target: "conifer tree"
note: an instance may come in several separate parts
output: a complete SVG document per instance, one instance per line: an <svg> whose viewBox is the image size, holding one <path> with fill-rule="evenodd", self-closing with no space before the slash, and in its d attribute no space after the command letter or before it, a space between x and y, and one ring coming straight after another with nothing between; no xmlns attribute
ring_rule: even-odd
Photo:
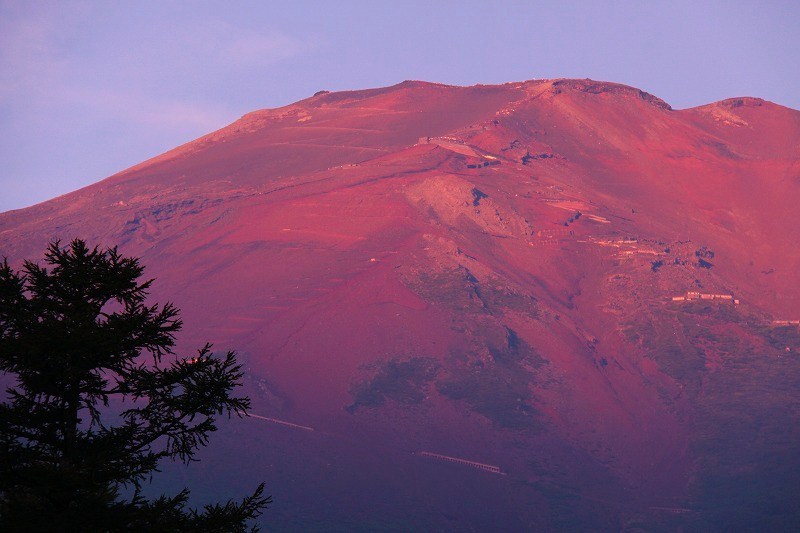
<svg viewBox="0 0 800 533"><path fill-rule="evenodd" d="M206 344L194 358L179 358L173 351L175 335L183 325L173 304L147 305L145 301L153 280L139 281L144 269L137 259L121 255L116 248L102 250L77 239L62 249L58 241L49 244L42 267L28 260L17 273L5 259L0 266L0 369L4 383L13 383L0 398L0 531L243 531L271 500L263 494L263 484L241 501L207 505L201 511L188 507L188 490L148 501L141 489L163 460L195 461L195 452L207 443L218 415L243 415L249 407L249 398L232 395L244 375L233 351L217 357Z"/></svg>

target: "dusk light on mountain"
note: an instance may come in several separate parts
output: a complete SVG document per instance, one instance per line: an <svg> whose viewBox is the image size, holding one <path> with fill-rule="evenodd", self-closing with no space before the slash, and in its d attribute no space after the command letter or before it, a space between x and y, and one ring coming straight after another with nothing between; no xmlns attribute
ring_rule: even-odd
<svg viewBox="0 0 800 533"><path fill-rule="evenodd" d="M188 466L167 461L142 489L150 499L190 487L189 507L241 498L263 481L273 500L251 524L270 531L791 531L800 526L800 225L800 113L797 101L772 101L771 94L742 93L734 75L725 94L705 101L702 75L690 80L692 49L665 36L635 35L649 54L577 62L565 41L540 70L535 61L465 57L444 67L445 47L492 32L486 47L499 55L526 49L525 34L502 29L513 17L467 3L463 10L489 18L453 28L446 14L463 6L447 2L430 9L443 37L431 36L429 53L405 57L403 34L391 28L379 50L358 51L366 69L373 54L384 54L388 63L375 68L384 84L345 68L298 75L316 55L352 66L352 49L338 28L319 30L312 44L291 37L296 25L270 26L269 15L292 22L311 7L234 5L211 33L230 32L252 10L253 22L239 34L269 38L269 66L251 58L232 83L191 97L194 109L218 95L219 111L198 136L130 167L111 142L81 147L80 159L119 153L118 172L62 195L39 185L46 201L0 213L0 254L16 269L27 259L41 263L49 243L78 239L140 259L152 303L175 302L183 326L174 339L182 355L210 341L215 352L235 351L242 374L237 392L251 401L246 416L219 416L209 442ZM769 60L775 65L799 49L797 33L786 33L783 20L798 9L774 4L736 40L720 29L714 46L747 46L765 31L787 51ZM580 2L569 8L538 6L552 33L590 48L594 37L611 31L586 20L596 5ZM397 10L344 2L342 14L316 3L313 28L323 10L361 42L380 42L381 19ZM0 9L21 43L65 30L34 25L60 8L10 3ZM18 176L52 157L47 146L17 142L13 159ZM0 91L4 132L12 137L23 112L38 116L37 107L11 109L15 88L5 81ZM115 6L76 3L76 9L115 21L124 11L164 10L149 3ZM270 91L293 95L313 82L317 87L278 105L253 106L236 119L217 121L245 101L275 101ZM11 300L2 299L0 358L12 356ZM174 79L199 80L188 55ZM683 18L671 15L664 28L694 34ZM625 27L624 2L602 20ZM740 60L741 81L761 74L758 66ZM247 57L248 46L267 46L253 36L230 50ZM411 3L398 17L424 16L423 3ZM589 33L575 36L554 20L573 21ZM106 38L97 33L84 53L93 58ZM250 81L270 71L269 89L259 92ZM656 12L632 3L633 23ZM192 20L221 10L222 4L203 4ZM11 485L0 485L0 521L4 511ZM5 64L12 67L10 41L0 38ZM0 185L11 191L17 177L5 170ZM15 382L10 369L0 380L5 389ZM534 16L519 13L535 34ZM508 2L504 9L519 12L524 3ZM408 42L426 25L409 27ZM656 90L661 83L681 104ZM111 400L111 414L128 405ZM658 52L675 45L670 61ZM191 26L175 22L178 37ZM161 68L144 60L136 69ZM714 92L727 82L716 77ZM756 4L740 2L743 13Z"/></svg>

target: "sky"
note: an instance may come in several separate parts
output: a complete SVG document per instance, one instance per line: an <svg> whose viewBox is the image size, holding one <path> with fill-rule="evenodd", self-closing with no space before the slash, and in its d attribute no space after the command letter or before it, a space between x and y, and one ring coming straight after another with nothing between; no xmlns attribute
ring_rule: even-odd
<svg viewBox="0 0 800 533"><path fill-rule="evenodd" d="M0 212L20 208L75 190L226 125L250 111L286 105L322 90L358 89L385 86L412 79L462 85L502 83L537 78L589 78L628 84L652 93L679 109L736 96L757 96L800 110L800 1L779 1L534 1L406 0L266 1L74 1L0 0Z"/></svg>

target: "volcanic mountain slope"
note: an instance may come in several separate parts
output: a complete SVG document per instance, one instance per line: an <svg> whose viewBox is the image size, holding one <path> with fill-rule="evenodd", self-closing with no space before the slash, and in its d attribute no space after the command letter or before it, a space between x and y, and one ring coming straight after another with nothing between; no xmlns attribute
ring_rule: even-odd
<svg viewBox="0 0 800 533"><path fill-rule="evenodd" d="M797 481L800 468L800 334L796 320L800 319L800 113L762 100L742 97L681 111L636 88L588 80L539 80L495 86L454 87L415 81L368 91L324 92L284 108L254 112L225 128L84 189L33 207L0 215L0 249L12 262L39 257L49 239L79 237L141 257L155 279L153 301L173 300L183 311L186 330L180 341L185 349L207 341L239 351L248 369L246 388L258 417L227 424L197 467L171 470L178 483L190 483L198 496L218 499L266 478L276 501L263 522L274 529L531 529L786 528L800 525Z"/></svg>

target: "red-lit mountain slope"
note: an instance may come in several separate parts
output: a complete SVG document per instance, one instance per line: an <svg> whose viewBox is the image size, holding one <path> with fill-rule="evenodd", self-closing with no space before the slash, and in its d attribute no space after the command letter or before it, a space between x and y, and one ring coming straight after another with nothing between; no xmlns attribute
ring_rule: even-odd
<svg viewBox="0 0 800 533"><path fill-rule="evenodd" d="M797 476L800 470L800 332L790 321L800 319L800 112L754 98L738 98L681 111L636 88L587 80L540 80L496 86L457 87L411 81L383 89L321 94L280 109L257 111L224 128L84 189L33 207L0 215L0 251L14 261L39 257L49 239L79 237L141 257L155 283L153 301L173 300L183 310L186 329L180 343L187 348L207 341L239 351L248 368L247 389L258 417L226 425L199 465L172 471L177 483L190 483L200 496L218 497L265 478L277 500L263 522L279 529L433 529L652 529L798 526ZM500 468L483 468L429 454L453 457Z"/></svg>

